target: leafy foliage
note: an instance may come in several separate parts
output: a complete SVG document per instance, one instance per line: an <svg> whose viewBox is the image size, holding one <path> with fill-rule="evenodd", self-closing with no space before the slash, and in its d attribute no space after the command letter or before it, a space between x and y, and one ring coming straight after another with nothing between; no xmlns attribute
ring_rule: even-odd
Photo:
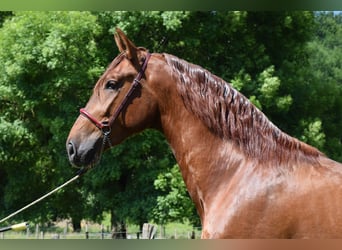
<svg viewBox="0 0 342 250"><path fill-rule="evenodd" d="M3 200L4 208L0 210L3 215L26 204L61 182L72 170L63 166L67 165L64 142L75 112L69 112L79 105L79 96L84 96L86 83L92 82L93 73L97 68L95 56L96 49L94 39L100 30L95 17L88 12L17 12L12 18L8 18L4 23L0 31L0 74L1 132L0 137L1 145L7 145L8 149L0 160L1 169L6 177ZM22 214L27 218L32 218L44 220L57 213L61 217L69 215L70 209L61 210L61 206L68 208L76 199L64 202L42 205L41 209L35 208L29 213Z"/></svg>
<svg viewBox="0 0 342 250"><path fill-rule="evenodd" d="M185 185L179 170L179 165L174 165L167 173L163 174L159 174L157 178L154 183L157 190L161 190L163 193L157 199L157 205L153 210L153 214L159 224L165 225L169 222L179 221L180 222L187 222L184 220L187 220L194 225L200 226L200 222L194 207L188 193L187 193Z"/></svg>
<svg viewBox="0 0 342 250"><path fill-rule="evenodd" d="M113 34L115 27L123 29L136 45L145 47L153 51L170 53L202 66L228 81L246 96L283 130L317 147L336 160L342 161L342 100L341 96L342 36L342 16L331 13L219 11L204 12L130 11L109 12L1 12L0 21L0 143L0 215L4 216L29 202L68 179L73 172L67 161L64 144L69 130L78 114L78 108L84 105L88 99L92 87L101 73L118 52L114 45ZM99 166L86 175L81 180L35 207L15 218L45 222L71 217L76 230L81 219L101 220L104 211L111 211L113 225L128 222L138 224L151 220L161 223L189 220L198 226L198 218L184 185L177 165L162 135L154 131L146 131L127 140L121 145L104 154Z"/></svg>

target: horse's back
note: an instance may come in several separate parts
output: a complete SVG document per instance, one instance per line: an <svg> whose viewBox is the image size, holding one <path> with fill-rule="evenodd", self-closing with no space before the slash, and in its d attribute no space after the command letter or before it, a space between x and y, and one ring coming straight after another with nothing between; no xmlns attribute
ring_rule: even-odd
<svg viewBox="0 0 342 250"><path fill-rule="evenodd" d="M299 168L296 178L297 183L293 189L294 205L291 212L295 214L296 221L293 222L293 233L292 237L299 238L342 238L342 164L339 163L325 157L320 157L318 166L307 166L307 171L305 167Z"/></svg>
<svg viewBox="0 0 342 250"><path fill-rule="evenodd" d="M205 227L209 229L202 236L210 238L342 238L342 164L321 156L317 165L304 164L292 167L292 170L286 171L281 174L277 171L264 170L262 174L253 174L251 178L246 178L246 182L240 184L238 188L229 190L221 194L221 202L215 201L221 205L213 207L207 216L213 218L220 218L217 222L212 221ZM261 175L264 179L260 181ZM265 173L273 172L269 175Z"/></svg>

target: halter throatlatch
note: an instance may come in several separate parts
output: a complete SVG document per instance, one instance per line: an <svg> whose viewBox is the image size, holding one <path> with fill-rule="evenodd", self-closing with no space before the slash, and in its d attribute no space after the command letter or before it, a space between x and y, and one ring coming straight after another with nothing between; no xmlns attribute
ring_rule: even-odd
<svg viewBox="0 0 342 250"><path fill-rule="evenodd" d="M96 118L83 108L80 109L80 113L90 120L98 129L100 129L104 136L104 144L107 140L110 145L110 143L109 136L111 132L111 127L114 122L117 118L127 103L135 89L140 85L140 81L142 78L145 72L149 59L151 55L148 51L146 57L137 76L135 78L130 88L122 101L115 111L115 112L109 121L105 121L99 122Z"/></svg>

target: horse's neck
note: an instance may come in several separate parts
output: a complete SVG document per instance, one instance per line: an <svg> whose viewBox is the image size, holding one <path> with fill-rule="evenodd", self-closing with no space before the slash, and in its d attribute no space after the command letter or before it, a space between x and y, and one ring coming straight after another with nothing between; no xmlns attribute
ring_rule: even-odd
<svg viewBox="0 0 342 250"><path fill-rule="evenodd" d="M162 117L163 132L167 139L178 163L188 190L198 209L201 210L201 205L217 186L220 183L228 183L230 179L238 168L244 163L244 158L241 152L231 143L225 140L220 139L217 135L213 134L201 121L190 112L180 105L179 107L174 105L169 112Z"/></svg>

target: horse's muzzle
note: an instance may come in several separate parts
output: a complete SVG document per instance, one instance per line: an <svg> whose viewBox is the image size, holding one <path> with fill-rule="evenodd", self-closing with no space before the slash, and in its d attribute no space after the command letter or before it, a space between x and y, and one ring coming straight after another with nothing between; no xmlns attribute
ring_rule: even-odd
<svg viewBox="0 0 342 250"><path fill-rule="evenodd" d="M66 145L67 152L70 163L74 165L79 167L84 166L89 166L95 164L98 158L98 147L97 143L92 143L84 145L77 145L74 141L70 140L69 140Z"/></svg>

